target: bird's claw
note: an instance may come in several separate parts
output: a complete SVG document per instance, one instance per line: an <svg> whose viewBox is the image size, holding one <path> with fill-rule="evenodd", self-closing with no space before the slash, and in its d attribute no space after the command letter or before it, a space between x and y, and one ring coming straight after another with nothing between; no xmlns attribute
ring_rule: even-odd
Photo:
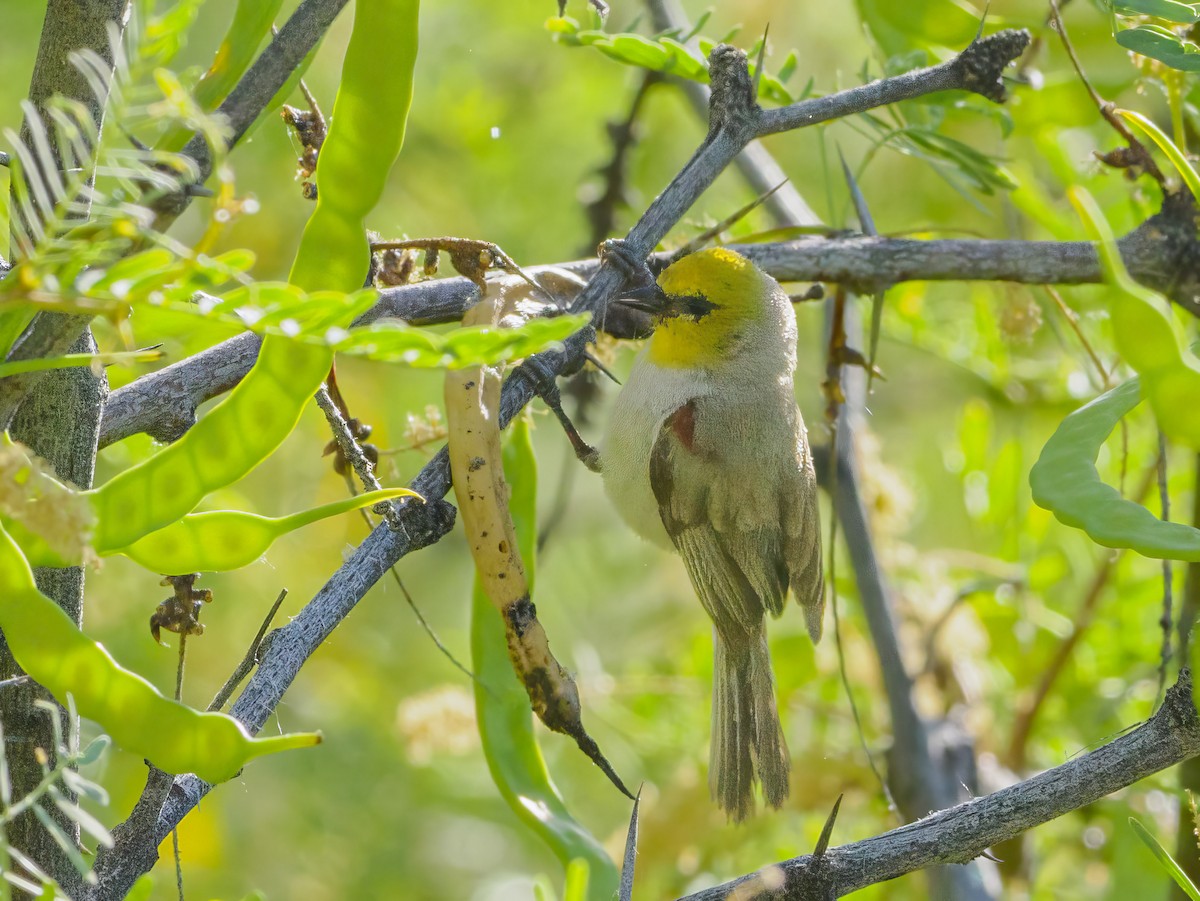
<svg viewBox="0 0 1200 901"><path fill-rule="evenodd" d="M610 263L622 272L625 278L626 291L648 290L656 284L656 276L647 264L645 257L631 250L626 241L618 239L611 239L601 242L596 252L602 263Z"/></svg>

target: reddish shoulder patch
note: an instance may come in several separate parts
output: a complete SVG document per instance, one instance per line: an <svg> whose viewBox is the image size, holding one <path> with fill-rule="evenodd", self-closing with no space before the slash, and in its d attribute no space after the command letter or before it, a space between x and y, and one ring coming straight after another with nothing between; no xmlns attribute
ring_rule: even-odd
<svg viewBox="0 0 1200 901"><path fill-rule="evenodd" d="M690 401L673 412L668 419L668 423L673 433L686 450L694 452L695 413L695 401Z"/></svg>

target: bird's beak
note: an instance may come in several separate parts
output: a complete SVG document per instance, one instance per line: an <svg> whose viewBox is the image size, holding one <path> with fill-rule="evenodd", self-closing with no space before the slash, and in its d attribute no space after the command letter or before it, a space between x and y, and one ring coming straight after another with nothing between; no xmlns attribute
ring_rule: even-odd
<svg viewBox="0 0 1200 901"><path fill-rule="evenodd" d="M653 282L637 288L626 290L616 302L624 307L646 313L653 316L669 315L671 305L670 298L657 283Z"/></svg>

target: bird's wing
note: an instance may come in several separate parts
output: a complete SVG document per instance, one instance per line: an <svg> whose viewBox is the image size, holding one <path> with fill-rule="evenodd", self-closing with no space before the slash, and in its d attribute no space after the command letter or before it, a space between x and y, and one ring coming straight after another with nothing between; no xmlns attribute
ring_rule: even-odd
<svg viewBox="0 0 1200 901"><path fill-rule="evenodd" d="M697 450L693 441L703 399L693 399L668 416L661 427L650 457L650 480L664 527L682 557L698 595L722 637L739 645L759 629L765 609L778 616L784 606L789 580L789 567L785 552L784 518L774 514L756 518L753 529L744 528L745 518L711 509L737 493L718 489L718 480L735 478L736 471Z"/></svg>
<svg viewBox="0 0 1200 901"><path fill-rule="evenodd" d="M804 610L808 630L813 641L818 641L822 631L824 591L821 533L818 506L817 482L811 454L802 423L796 453L798 467L794 470L792 483L782 496L784 504L783 552L786 560L793 593Z"/></svg>

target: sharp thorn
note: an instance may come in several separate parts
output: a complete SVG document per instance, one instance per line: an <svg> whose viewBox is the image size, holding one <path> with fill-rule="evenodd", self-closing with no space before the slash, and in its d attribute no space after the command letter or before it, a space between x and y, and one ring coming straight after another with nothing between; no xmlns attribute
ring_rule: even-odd
<svg viewBox="0 0 1200 901"><path fill-rule="evenodd" d="M584 358L593 365L593 366L618 385L622 384L618 378L594 355L589 351L585 351Z"/></svg>
<svg viewBox="0 0 1200 901"><path fill-rule="evenodd" d="M822 830L812 855L814 859L819 860L823 857L828 848L834 826L844 794L840 794L833 807Z"/></svg>
<svg viewBox="0 0 1200 901"><path fill-rule="evenodd" d="M639 789L635 798L628 829L622 866L619 895L619 901L632 901L632 892L634 879L637 849L639 822L640 798L644 784Z"/></svg>

